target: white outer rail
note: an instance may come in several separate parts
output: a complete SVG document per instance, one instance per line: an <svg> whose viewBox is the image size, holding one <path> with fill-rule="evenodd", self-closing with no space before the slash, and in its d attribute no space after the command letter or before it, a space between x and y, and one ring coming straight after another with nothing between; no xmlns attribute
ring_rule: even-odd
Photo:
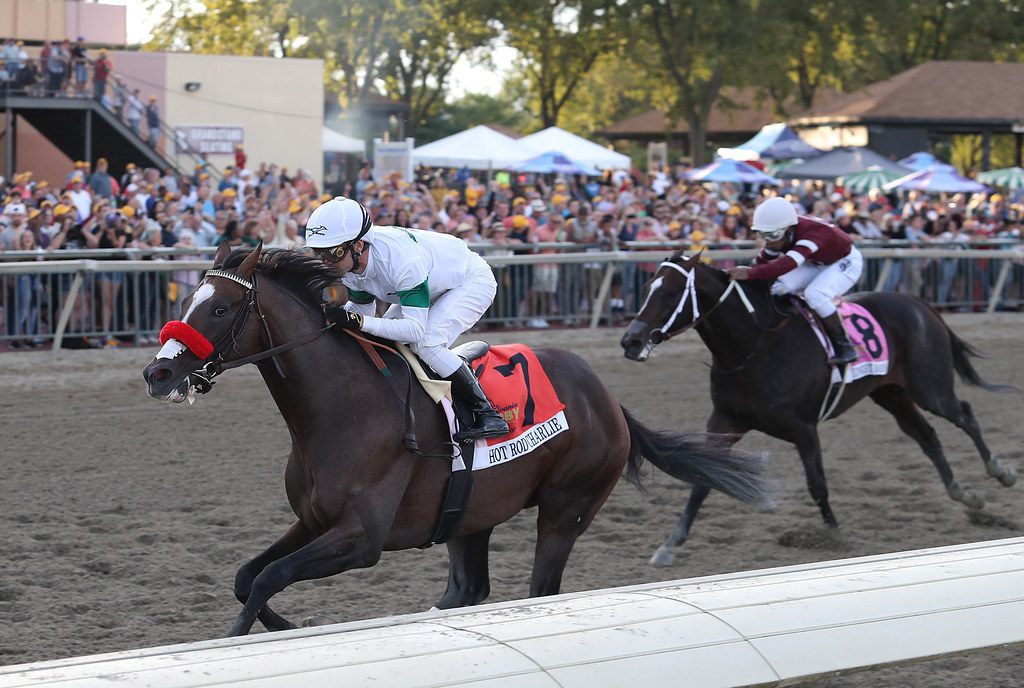
<svg viewBox="0 0 1024 688"><path fill-rule="evenodd" d="M70 688L104 685L186 688L243 684L260 688L301 685L305 688L345 686L515 688L593 688L621 686L714 688L791 685L815 678L989 648L1024 644L1024 537L996 541L564 595L455 610L437 611L234 639L216 640L0 668L0 687L61 685Z"/></svg>

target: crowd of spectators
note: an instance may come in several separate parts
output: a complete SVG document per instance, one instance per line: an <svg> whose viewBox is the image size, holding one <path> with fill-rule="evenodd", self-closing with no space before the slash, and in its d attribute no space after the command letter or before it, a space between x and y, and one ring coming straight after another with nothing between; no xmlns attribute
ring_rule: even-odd
<svg viewBox="0 0 1024 688"><path fill-rule="evenodd" d="M754 245L749 222L756 204L777 190L752 191L722 183L712 189L662 173L646 176L619 170L598 178L560 178L498 174L487 183L465 171L420 169L412 182L395 174L376 180L366 165L355 179L331 191L359 199L370 211L375 222L454 234L485 255L531 252L644 250L658 253L651 262L622 263L613 279L610 296L611 313L622 317L636 308L640 287L671 247L742 247ZM152 259L163 259L157 247L181 249L168 258L194 257L225 240L234 246L255 245L291 249L302 248L305 219L332 194L321 194L311 176L301 169L292 174L270 163L247 168L244 150L238 149L234 164L212 176L208 167L198 166L192 174L128 165L125 170L110 171L106 160L77 161L62 181L36 180L28 170L0 183L4 201L0 224L0 251L33 251L38 255L85 249L136 249ZM798 211L831 220L859 242L899 242L912 246L936 244L962 246L976 239L1019 238L1024 207L998 194L955 195L942 200L911 194L901 198L876 192L860 195L816 182L787 189ZM555 262L495 267L501 289L491 316L507 322L545 328L552 317L586 317L595 302L605 266L597 262L558 266ZM115 347L129 317L143 344L168 314L159 309L179 302L199 282L198 270L175 271L167 294L160 285L126 287L125 273L100 273L72 317L72 330L101 333L88 345ZM55 307L68 287L66 280L48 290L35 280L9 280L4 289L6 334L25 347L41 341L31 323L55 320ZM941 304L949 301L958 261L907 260L891 271L886 287L924 295ZM936 293L922 294L923 273L930 268L940 276Z"/></svg>

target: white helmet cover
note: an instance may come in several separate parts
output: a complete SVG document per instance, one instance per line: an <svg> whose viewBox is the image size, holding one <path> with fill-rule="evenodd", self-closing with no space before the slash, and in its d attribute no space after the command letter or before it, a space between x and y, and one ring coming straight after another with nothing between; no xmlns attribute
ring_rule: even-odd
<svg viewBox="0 0 1024 688"><path fill-rule="evenodd" d="M752 229L757 232L772 232L785 229L798 223L797 214L791 202L781 197L774 197L765 201L756 208L753 216Z"/></svg>
<svg viewBox="0 0 1024 688"><path fill-rule="evenodd" d="M370 240L367 235L371 230L372 220L366 208L356 201L342 196L338 196L316 208L308 219L305 232L306 245L312 248L329 248L360 239Z"/></svg>

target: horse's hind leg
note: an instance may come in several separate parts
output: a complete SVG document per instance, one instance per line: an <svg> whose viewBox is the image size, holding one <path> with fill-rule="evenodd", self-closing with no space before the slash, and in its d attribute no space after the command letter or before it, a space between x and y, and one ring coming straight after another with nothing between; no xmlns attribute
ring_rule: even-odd
<svg viewBox="0 0 1024 688"><path fill-rule="evenodd" d="M234 586L234 593L239 602L245 605L249 598L254 580L269 564L295 551L309 543L315 536L298 520L281 538L262 553L239 569L236 575ZM295 625L266 606L258 612L258 618L269 631L275 631L293 629Z"/></svg>
<svg viewBox="0 0 1024 688"><path fill-rule="evenodd" d="M674 562L675 554L673 550L681 545L687 540L693 523L705 499L710 492L710 488L700 485L693 485L685 507L680 516L676 526L666 540L653 554L649 563L655 566L669 566ZM707 422L705 431L715 436L714 441L718 441L730 446L738 442L749 428L746 424L714 411Z"/></svg>
<svg viewBox="0 0 1024 688"><path fill-rule="evenodd" d="M930 399L922 399L918 401L919 405L927 411L944 418L960 428L970 436L983 460L987 473L998 480L1002 485L1008 487L1013 485L1016 481L1016 472L1012 467L1003 465L990 451L985 443L975 416L969 402L957 400L952 393L943 396L942 401L934 401Z"/></svg>
<svg viewBox="0 0 1024 688"><path fill-rule="evenodd" d="M676 526L666 540L655 552L652 556L649 563L654 566L665 567L673 564L675 556L674 549L684 543L687 539L692 525L701 506L711 490L707 487L698 484L692 486L689 497L684 509L679 518Z"/></svg>
<svg viewBox="0 0 1024 688"><path fill-rule="evenodd" d="M907 390L893 385L887 385L870 394L872 400L893 415L904 432L915 440L937 469L949 496L956 501L960 502L973 509L981 509L984 505L984 500L979 494L968 488L961 487L956 481L941 446L937 434L918 409Z"/></svg>
<svg viewBox="0 0 1024 688"><path fill-rule="evenodd" d="M616 474L610 481L606 489L597 494L585 494L567 502L564 495L566 488L546 488L547 494L539 495L538 504L537 541L530 590L530 597L558 594L564 569L577 538L585 531L604 502L618 478ZM577 487L579 491L585 488Z"/></svg>
<svg viewBox="0 0 1024 688"><path fill-rule="evenodd" d="M488 551L489 541L493 528L479 532L454 538L447 543L450 561L449 579L447 589L440 601L436 604L436 608L445 609L475 605L486 599L489 594Z"/></svg>

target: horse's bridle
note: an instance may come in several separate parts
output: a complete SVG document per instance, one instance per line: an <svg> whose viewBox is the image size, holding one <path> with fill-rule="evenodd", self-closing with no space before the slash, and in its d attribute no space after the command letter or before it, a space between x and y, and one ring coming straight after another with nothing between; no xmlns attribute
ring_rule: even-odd
<svg viewBox="0 0 1024 688"><path fill-rule="evenodd" d="M683 275L685 282L678 304L663 326L651 332L650 337L652 343L658 344L695 327L718 308L734 291L738 294L747 312L753 315L755 309L738 281L732 280L712 307L702 314L700 312L699 303L695 281L697 276L695 268L685 268L671 261L666 261L661 263L659 267L670 267ZM688 299L692 305L693 320L674 332L670 332L672 326L685 307Z"/></svg>
<svg viewBox="0 0 1024 688"><path fill-rule="evenodd" d="M194 387L197 393L204 394L212 389L214 378L227 370L271 358L281 379L286 377L275 356L310 342L334 327L333 322L275 347L269 327L259 305L258 295L259 291L254 273L251 281L236 274L214 269L206 272L204 276L221 277L233 281L246 288L241 307L228 331L213 346L212 352L206 358L201 368L188 374L186 378L190 387ZM404 403L405 429L403 444L407 450L423 458L452 458L452 453L427 453L419 450L415 430L415 417L412 407L412 389L414 382L414 373L405 358L396 350L366 338L350 330L344 331L357 340L378 369L390 384L400 403ZM223 355L229 348L237 351L237 340L247 324L253 310L258 315L271 348L245 357L225 361ZM408 368L409 378L404 396L392 374L374 348L382 348L394 354ZM453 447L453 451L458 451L458 444L446 442L441 445ZM175 321L193 330L189 325Z"/></svg>
<svg viewBox="0 0 1024 688"><path fill-rule="evenodd" d="M189 385L202 395L209 392L212 388L214 378L226 370L272 358L280 378L286 377L275 356L279 354L307 343L318 337L334 326L327 325L319 330L315 330L278 346L274 346L273 339L265 317L261 310L258 298L259 291L255 275L250 280L233 273L215 269L206 272L204 277L220 277L234 282L246 288L239 310L236 314L229 330L212 345L212 352L203 359L203 366L188 374ZM249 356L225 361L224 354L229 350L238 351L238 339L248 323L254 310L261 323L270 348ZM162 336L172 323L168 323L161 334ZM178 324L185 324L178 321L173 321Z"/></svg>

